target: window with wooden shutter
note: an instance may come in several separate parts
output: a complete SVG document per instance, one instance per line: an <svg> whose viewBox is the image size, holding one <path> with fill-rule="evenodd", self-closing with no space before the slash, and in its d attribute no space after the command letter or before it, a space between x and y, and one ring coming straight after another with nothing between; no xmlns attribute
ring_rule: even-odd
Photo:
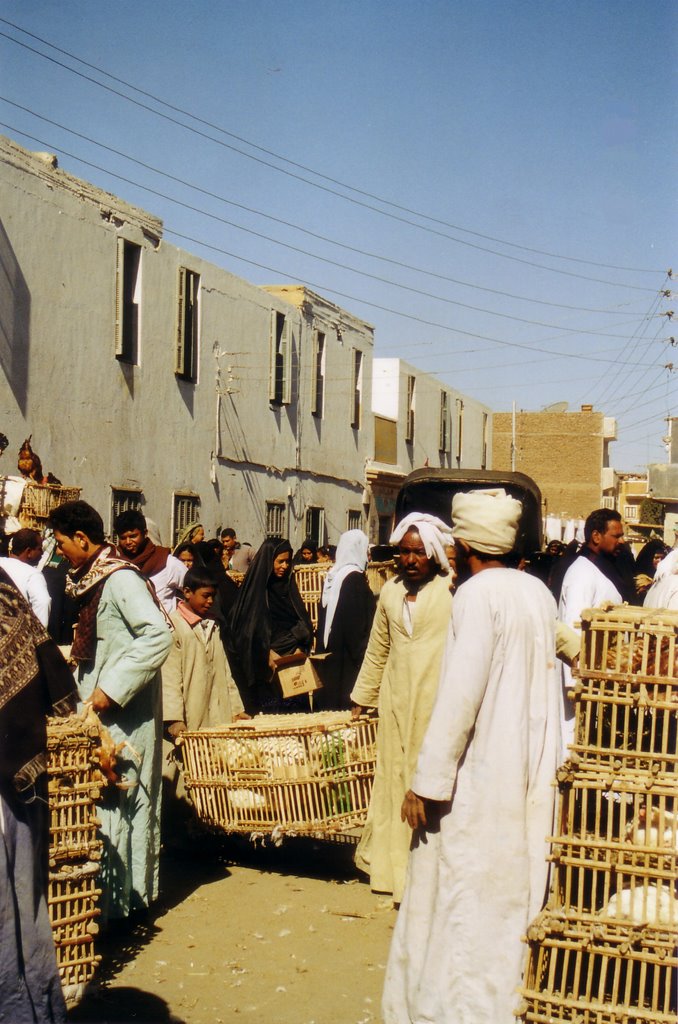
<svg viewBox="0 0 678 1024"><path fill-rule="evenodd" d="M455 456L458 464L461 463L463 451L463 420L464 404L462 399L456 398L456 443Z"/></svg>
<svg viewBox="0 0 678 1024"><path fill-rule="evenodd" d="M200 514L200 497L194 494L180 493L175 493L173 499L173 514L172 519L173 547L177 544L179 536L186 527L192 523L198 522Z"/></svg>
<svg viewBox="0 0 678 1024"><path fill-rule="evenodd" d="M177 321L177 335L175 355L175 374L181 379L193 382L197 380L198 353L199 311L200 275L181 266L179 270L179 279Z"/></svg>
<svg viewBox="0 0 678 1024"><path fill-rule="evenodd" d="M313 352L311 413L318 418L322 418L323 414L324 404L325 360L325 334L316 330L314 334Z"/></svg>
<svg viewBox="0 0 678 1024"><path fill-rule="evenodd" d="M266 502L266 537L281 538L286 537L285 504L280 502Z"/></svg>
<svg viewBox="0 0 678 1024"><path fill-rule="evenodd" d="M351 426L356 429L360 428L361 424L362 398L363 354L361 350L353 349L352 386L352 395Z"/></svg>
<svg viewBox="0 0 678 1024"><path fill-rule="evenodd" d="M289 325L287 319L283 313L273 310L271 314L270 359L269 400L276 405L289 404L291 400L291 337Z"/></svg>
<svg viewBox="0 0 678 1024"><path fill-rule="evenodd" d="M324 508L311 506L307 508L305 519L305 537L311 539L319 546L325 544L325 512Z"/></svg>
<svg viewBox="0 0 678 1024"><path fill-rule="evenodd" d="M122 238L117 238L115 297L115 355L120 361L132 364L138 364L139 338L139 317L141 298L141 246Z"/></svg>
<svg viewBox="0 0 678 1024"><path fill-rule="evenodd" d="M415 388L416 378L413 376L407 376L407 397L406 420L406 426L405 439L407 443L414 443L415 421Z"/></svg>
<svg viewBox="0 0 678 1024"><path fill-rule="evenodd" d="M439 435L439 451L446 454L449 450L449 418L448 395L447 391L441 390L440 395L440 412Z"/></svg>

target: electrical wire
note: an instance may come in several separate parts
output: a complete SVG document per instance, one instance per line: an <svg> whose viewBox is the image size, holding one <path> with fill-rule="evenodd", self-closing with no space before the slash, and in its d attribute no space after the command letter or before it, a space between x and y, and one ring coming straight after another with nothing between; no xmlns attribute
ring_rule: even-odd
<svg viewBox="0 0 678 1024"><path fill-rule="evenodd" d="M602 308L576 306L507 292L468 282L399 261L387 256L358 248L304 228L297 224L234 201L133 157L126 153L70 128L8 98L0 95L0 100L7 104L105 151L109 152L159 176L220 202L297 231L308 236L351 252L407 270L443 281L507 298L578 312L584 312L604 315L613 312L619 315L637 316L637 312L621 310L619 306ZM82 163L101 169L97 166L63 151L66 155ZM17 128L10 129L25 135ZM50 144L34 139L42 145Z"/></svg>
<svg viewBox="0 0 678 1024"><path fill-rule="evenodd" d="M5 33L0 31L0 36L110 93L166 121L207 140L276 171L348 202L376 213L380 215L467 247L496 256L500 258L570 277L618 287L620 282L613 282L549 266L504 253L458 238L447 233L418 223L402 216L387 212L364 201L347 196L333 189L276 166L268 161L248 153L239 148L214 137L121 92L35 49ZM652 291L639 286L627 284L623 287L641 291ZM124 82L127 88L136 88ZM98 68L99 73L109 74ZM644 270L640 272L658 273Z"/></svg>

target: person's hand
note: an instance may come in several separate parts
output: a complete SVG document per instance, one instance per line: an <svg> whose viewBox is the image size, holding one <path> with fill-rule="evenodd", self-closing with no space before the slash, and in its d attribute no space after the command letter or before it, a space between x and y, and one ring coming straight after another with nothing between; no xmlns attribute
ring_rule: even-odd
<svg viewBox="0 0 678 1024"><path fill-rule="evenodd" d="M101 688L97 687L93 690L88 702L97 714L110 710L118 706Z"/></svg>
<svg viewBox="0 0 678 1024"><path fill-rule="evenodd" d="M411 790L407 790L401 809L401 819L403 822L407 821L411 828L425 827L427 823L425 804L424 800Z"/></svg>
<svg viewBox="0 0 678 1024"><path fill-rule="evenodd" d="M167 727L167 733L171 739L175 741L175 745L179 745L182 741L182 734L188 731L186 724L182 721L171 722Z"/></svg>
<svg viewBox="0 0 678 1024"><path fill-rule="evenodd" d="M272 674L274 673L276 669L279 657L274 651L269 651L268 662L269 668Z"/></svg>
<svg viewBox="0 0 678 1024"><path fill-rule="evenodd" d="M365 713L365 707L355 704L353 704L351 708L351 716L352 720L355 720Z"/></svg>
<svg viewBox="0 0 678 1024"><path fill-rule="evenodd" d="M233 721L249 720L253 717L244 711L234 716Z"/></svg>

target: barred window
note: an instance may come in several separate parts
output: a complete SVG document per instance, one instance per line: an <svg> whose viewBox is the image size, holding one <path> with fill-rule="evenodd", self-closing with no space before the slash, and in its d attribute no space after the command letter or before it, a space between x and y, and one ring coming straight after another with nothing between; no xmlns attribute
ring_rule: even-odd
<svg viewBox="0 0 678 1024"><path fill-rule="evenodd" d="M177 544L179 537L185 528L190 524L198 521L200 514L200 497L194 494L184 494L178 493L174 495L173 504L173 526L172 530L173 540L173 546Z"/></svg>
<svg viewBox="0 0 678 1024"><path fill-rule="evenodd" d="M624 505L624 519L629 520L638 520L639 509L639 505Z"/></svg>
<svg viewBox="0 0 678 1024"><path fill-rule="evenodd" d="M360 510L348 510L347 517L347 530L362 529L362 514Z"/></svg>
<svg viewBox="0 0 678 1024"><path fill-rule="evenodd" d="M135 489L124 489L112 488L111 497L111 529L118 515L129 510L142 510L143 498L143 491Z"/></svg>
<svg viewBox="0 0 678 1024"><path fill-rule="evenodd" d="M285 510L285 504L277 502L266 502L266 536L274 538L282 538L286 535Z"/></svg>

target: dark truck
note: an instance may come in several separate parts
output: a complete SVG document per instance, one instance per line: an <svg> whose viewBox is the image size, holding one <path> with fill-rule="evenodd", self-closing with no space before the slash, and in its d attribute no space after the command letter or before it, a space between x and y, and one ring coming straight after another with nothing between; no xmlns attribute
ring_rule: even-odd
<svg viewBox="0 0 678 1024"><path fill-rule="evenodd" d="M491 470L441 469L423 468L413 472L406 477L400 489L396 500L395 519L396 523L412 512L425 512L436 516L451 525L451 504L455 494L475 489L503 487L511 496L521 501L523 509L520 520L514 551L521 556L541 550L543 534L541 493L536 483L524 473Z"/></svg>

